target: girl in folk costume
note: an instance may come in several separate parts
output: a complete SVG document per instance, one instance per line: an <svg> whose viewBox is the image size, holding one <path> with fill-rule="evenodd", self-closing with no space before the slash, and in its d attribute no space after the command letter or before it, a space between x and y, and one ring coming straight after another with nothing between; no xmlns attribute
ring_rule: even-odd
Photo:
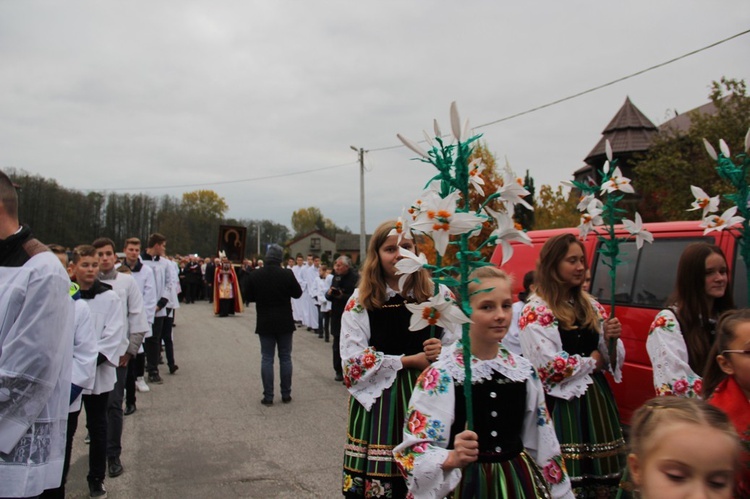
<svg viewBox="0 0 750 499"><path fill-rule="evenodd" d="M577 497L607 497L616 491L625 464L623 439L617 407L603 370L611 368L607 344L611 339L616 341L616 369L612 373L616 382L620 382L625 352L620 337L621 326L617 318L607 319L607 314L599 303L582 289L586 269L584 247L573 234L562 234L548 240L542 248L536 272L537 289L524 308L519 322L521 343L524 356L536 367L547 396L548 409L552 418L573 489Z"/></svg>
<svg viewBox="0 0 750 499"><path fill-rule="evenodd" d="M747 495L733 495L733 478L738 467L739 447L736 434L725 413L699 399L671 397L658 397L648 401L633 414L630 436L631 452L628 456L628 466L640 499L656 499L699 498L714 499L747 498Z"/></svg>
<svg viewBox="0 0 750 499"><path fill-rule="evenodd" d="M238 278L231 263L221 251L221 266L216 269L214 281L214 313L224 318L230 314L241 313L243 310L243 302L240 290Z"/></svg>
<svg viewBox="0 0 750 499"><path fill-rule="evenodd" d="M723 313L718 323L716 340L709 355L703 381L703 394L710 404L721 409L728 415L739 435L743 446L741 474L738 478L736 497L750 497L750 310L745 309Z"/></svg>
<svg viewBox="0 0 750 499"><path fill-rule="evenodd" d="M404 498L407 493L406 484L393 458L392 450L402 439L402 431L408 402L418 375L438 357L442 345L455 338L453 333L436 328L432 338L430 326L415 332L409 329L412 314L405 305L425 302L434 295L434 286L427 271L423 269L408 276L400 288L396 265L401 258L400 247L414 252L413 239L399 236L396 230L396 220L383 222L375 231L368 246L359 285L347 303L342 319L340 347L345 383L350 393L349 414L343 473L343 492L346 497L381 497ZM453 300L449 290L441 286L441 293L446 300Z"/></svg>
<svg viewBox="0 0 750 499"><path fill-rule="evenodd" d="M454 491L450 497L519 498L573 497L554 428L547 412L543 388L534 369L529 361L510 352L500 343L508 331L512 317L512 296L510 279L503 271L491 266L476 269L470 276L469 290L472 313L470 331L472 378L472 404L475 417L475 431L467 430L466 401L464 395L465 371L462 341L457 342L443 350L440 359L422 373L418 380L410 402L403 443L393 452L399 464L406 474L410 491L415 498L442 498Z"/></svg>
<svg viewBox="0 0 750 499"><path fill-rule="evenodd" d="M724 311L734 307L728 276L726 258L719 247L703 242L688 245L680 257L674 291L668 302L668 307L658 314L651 325L646 345L652 365L656 395L674 395L684 397L695 397L701 395L703 383L701 375L709 358L709 351L714 341L716 318Z"/></svg>

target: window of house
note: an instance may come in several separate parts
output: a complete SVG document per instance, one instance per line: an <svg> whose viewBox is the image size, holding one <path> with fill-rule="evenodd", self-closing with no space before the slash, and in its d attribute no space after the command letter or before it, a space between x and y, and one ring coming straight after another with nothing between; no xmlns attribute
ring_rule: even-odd
<svg viewBox="0 0 750 499"><path fill-rule="evenodd" d="M310 249L313 250L320 250L321 248L321 241L319 237L312 237L310 240Z"/></svg>

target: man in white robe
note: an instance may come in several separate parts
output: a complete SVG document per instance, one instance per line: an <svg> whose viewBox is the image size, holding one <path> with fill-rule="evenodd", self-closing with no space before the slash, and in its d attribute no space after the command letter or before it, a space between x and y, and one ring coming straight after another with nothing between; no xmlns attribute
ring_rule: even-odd
<svg viewBox="0 0 750 499"><path fill-rule="evenodd" d="M305 301L307 308L308 322L307 327L317 334L319 327L319 319L320 311L317 302L319 275L320 258L312 255L308 255L306 265L303 269L303 276L306 282L306 290L308 297Z"/></svg>
<svg viewBox="0 0 750 499"><path fill-rule="evenodd" d="M56 257L39 241L31 237L30 228L19 225L17 194L11 180L0 171L0 302L0 430L0 497L31 497L60 485L65 451L65 437L71 388L74 306L69 294L69 280Z"/></svg>
<svg viewBox="0 0 750 499"><path fill-rule="evenodd" d="M162 384L163 381L159 374L159 358L164 324L167 314L167 306L172 295L172 290L177 284L173 280L169 262L165 257L167 239L159 233L154 233L149 236L146 250L141 255L141 261L153 271L155 280L157 301L155 316L152 328L152 336L145 339L144 344L149 383Z"/></svg>

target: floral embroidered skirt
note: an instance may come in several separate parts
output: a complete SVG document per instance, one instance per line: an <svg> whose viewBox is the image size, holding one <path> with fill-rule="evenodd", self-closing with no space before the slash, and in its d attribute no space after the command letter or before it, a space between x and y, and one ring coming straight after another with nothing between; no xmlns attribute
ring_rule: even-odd
<svg viewBox="0 0 750 499"><path fill-rule="evenodd" d="M554 424L573 491L577 498L614 497L626 462L626 449L619 420L619 413L607 380L601 372L592 374L593 382L583 396L567 400L547 396L547 403Z"/></svg>
<svg viewBox="0 0 750 499"><path fill-rule="evenodd" d="M450 497L454 499L477 498L488 499L547 499L552 497L541 471L532 458L531 459L524 451L515 458L501 462L478 462L470 464L463 470L462 479Z"/></svg>
<svg viewBox="0 0 750 499"><path fill-rule="evenodd" d="M349 417L343 469L343 492L346 497L369 497L404 498L407 493L406 483L395 462L392 452L394 447L403 441L403 426L409 401L420 371L416 369L403 369L398 372L397 377L392 386L384 391L380 398L376 400L369 412L353 397L349 397Z"/></svg>

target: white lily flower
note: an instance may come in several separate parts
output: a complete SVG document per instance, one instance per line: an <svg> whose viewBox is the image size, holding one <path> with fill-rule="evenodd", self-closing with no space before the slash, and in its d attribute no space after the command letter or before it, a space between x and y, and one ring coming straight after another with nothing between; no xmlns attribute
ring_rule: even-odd
<svg viewBox="0 0 750 499"><path fill-rule="evenodd" d="M397 138L408 148L419 155L425 158L429 158L428 154L418 145L414 142L398 133Z"/></svg>
<svg viewBox="0 0 750 499"><path fill-rule="evenodd" d="M729 148L725 141L721 138L719 142L721 152L726 158L730 158L731 156Z"/></svg>
<svg viewBox="0 0 750 499"><path fill-rule="evenodd" d="M432 139L429 135L426 130L423 130L423 136L424 134L426 144L428 144L431 150L434 146Z"/></svg>
<svg viewBox="0 0 750 499"><path fill-rule="evenodd" d="M691 211L701 209L703 210L702 217L706 217L710 213L718 211L720 200L720 196L710 197L708 195L704 190L699 187L691 185L691 189L692 193L695 198L691 205L691 208L686 211Z"/></svg>
<svg viewBox="0 0 750 499"><path fill-rule="evenodd" d="M454 192L442 199L432 200L429 205L422 207L422 211L418 218L411 224L413 228L429 235L433 238L436 250L440 255L444 255L451 234L461 234L471 232L481 228L484 218L471 213L455 212L456 204L460 196L458 192Z"/></svg>
<svg viewBox="0 0 750 499"><path fill-rule="evenodd" d="M433 325L442 327L446 329L452 329L454 325L459 325L472 322L453 302L446 301L441 293L432 297L428 301L418 304L407 303L405 307L412 312L409 329L411 331L417 331L429 326Z"/></svg>
<svg viewBox="0 0 750 499"><path fill-rule="evenodd" d="M423 253L420 253L419 256L409 250L400 247L399 249L400 255L404 257L396 263L397 275L402 275L398 282L399 290L403 290L403 285L408 276L416 272L428 264L427 256Z"/></svg>
<svg viewBox="0 0 750 499"><path fill-rule="evenodd" d="M513 220L509 213L504 211L498 212L489 208L485 208L490 215L494 218L497 224L497 229L492 232L490 236L497 235L497 239L502 248L502 260L501 265L503 265L512 257L513 253L512 241L516 241L528 245L532 244L531 238L524 232L516 228Z"/></svg>
<svg viewBox="0 0 750 499"><path fill-rule="evenodd" d="M750 128L749 128L744 140L745 151L746 153L750 153Z"/></svg>
<svg viewBox="0 0 750 499"><path fill-rule="evenodd" d="M733 226L744 221L744 217L734 215L737 213L737 206L733 206L725 211L721 216L717 215L709 215L708 217L704 218L700 225L701 227L705 228L704 235L705 235L714 230L720 231Z"/></svg>
<svg viewBox="0 0 750 499"><path fill-rule="evenodd" d="M611 162L613 158L613 153L611 145L609 140L607 139L605 142L605 150L606 156L608 161Z"/></svg>
<svg viewBox="0 0 750 499"><path fill-rule="evenodd" d="M625 193L634 193L634 190L631 184L631 180L629 178L623 177L620 168L616 167L609 180L601 186L601 193L607 192L610 193L618 190Z"/></svg>
<svg viewBox="0 0 750 499"><path fill-rule="evenodd" d="M434 119L433 122L434 130L436 138L437 137L442 137L442 133L439 125L437 119Z"/></svg>
<svg viewBox="0 0 750 499"><path fill-rule="evenodd" d="M603 211L601 208L602 204L598 199L593 199L587 207L586 212L582 213L580 219L580 223L578 227L581 238L586 240L588 233L593 230L595 226L599 226L605 224L601 215Z"/></svg>
<svg viewBox="0 0 750 499"><path fill-rule="evenodd" d="M635 215L635 222L627 219L623 219L623 224L625 228L631 235L635 236L636 245L639 250L643 245L644 241L651 243L653 243L654 237L652 233L643 228L642 216L636 212Z"/></svg>
<svg viewBox="0 0 750 499"><path fill-rule="evenodd" d="M506 171L503 176L503 186L496 191L500 194L501 199L514 205L519 204L530 210L534 210L532 206L522 199L530 194L522 185L522 179L516 177L510 172Z"/></svg>
<svg viewBox="0 0 750 499"><path fill-rule="evenodd" d="M396 224L394 228L389 232L388 236L396 235L398 238L397 243L400 244L403 239L413 239L411 231L410 222L410 218L407 214L407 210L402 210L402 215L397 218Z"/></svg>
<svg viewBox="0 0 750 499"><path fill-rule="evenodd" d="M706 150L709 156L715 161L719 158L713 146L704 138L703 139L704 147Z"/></svg>
<svg viewBox="0 0 750 499"><path fill-rule="evenodd" d="M450 109L451 125L452 132L457 141L461 142L461 127L460 118L456 103L455 101L451 103Z"/></svg>
<svg viewBox="0 0 750 499"><path fill-rule="evenodd" d="M595 200L596 198L594 194L587 194L589 195L582 196L579 198L579 202L577 206L577 209L582 212L586 210L591 201Z"/></svg>
<svg viewBox="0 0 750 499"><path fill-rule="evenodd" d="M561 185L571 188L571 189L576 188L572 181L564 180L560 182Z"/></svg>
<svg viewBox="0 0 750 499"><path fill-rule="evenodd" d="M484 196L484 192L481 186L486 184L480 174L485 170L485 166L481 158L476 158L468 164L469 174L469 183L473 186L480 196Z"/></svg>
<svg viewBox="0 0 750 499"><path fill-rule="evenodd" d="M609 160L606 160L602 167L602 171L606 174L608 173L610 168L610 164Z"/></svg>
<svg viewBox="0 0 750 499"><path fill-rule="evenodd" d="M426 206L430 205L431 202L439 197L439 195L431 183L426 190L422 192L419 198L414 201L407 211L411 216L412 221L416 220L423 212Z"/></svg>

